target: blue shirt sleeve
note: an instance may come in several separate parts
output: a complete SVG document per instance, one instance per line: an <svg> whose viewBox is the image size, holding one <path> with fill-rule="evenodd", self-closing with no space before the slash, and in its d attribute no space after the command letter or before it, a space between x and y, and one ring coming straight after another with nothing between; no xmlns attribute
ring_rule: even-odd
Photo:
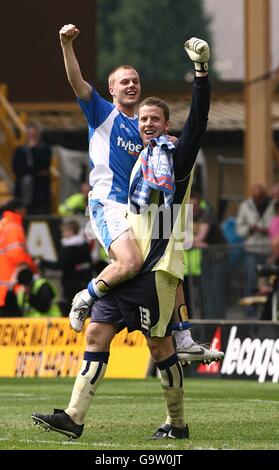
<svg viewBox="0 0 279 470"><path fill-rule="evenodd" d="M79 104L87 120L90 127L95 129L101 125L104 122L115 107L113 104L101 97L99 93L94 89L93 89L90 101L86 101L79 98L77 98Z"/></svg>

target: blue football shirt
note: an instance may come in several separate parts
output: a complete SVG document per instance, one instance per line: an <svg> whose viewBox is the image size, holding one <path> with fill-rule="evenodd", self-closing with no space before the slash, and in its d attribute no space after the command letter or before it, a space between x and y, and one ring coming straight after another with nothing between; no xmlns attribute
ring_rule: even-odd
<svg viewBox="0 0 279 470"><path fill-rule="evenodd" d="M89 130L89 149L90 165L91 169L90 173L89 182L92 188L91 198L100 200L105 199L111 199L124 204L128 203L129 181L131 172L140 152L142 148L142 141L138 129L138 120L137 116L129 117L117 110L115 105L101 97L97 91L93 90L90 101L77 99L87 119Z"/></svg>

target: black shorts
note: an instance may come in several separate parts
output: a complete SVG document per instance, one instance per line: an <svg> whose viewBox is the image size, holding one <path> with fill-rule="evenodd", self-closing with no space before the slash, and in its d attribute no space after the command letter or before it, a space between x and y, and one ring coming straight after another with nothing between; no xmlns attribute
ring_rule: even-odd
<svg viewBox="0 0 279 470"><path fill-rule="evenodd" d="M175 304L176 290L178 285L179 279L164 271L154 271L146 274L140 275L116 287L111 291L102 299L98 300L93 307L91 317L91 321L110 323L118 326L119 330L127 327L129 332L136 330L140 330L147 336L165 337L171 335L171 320Z"/></svg>

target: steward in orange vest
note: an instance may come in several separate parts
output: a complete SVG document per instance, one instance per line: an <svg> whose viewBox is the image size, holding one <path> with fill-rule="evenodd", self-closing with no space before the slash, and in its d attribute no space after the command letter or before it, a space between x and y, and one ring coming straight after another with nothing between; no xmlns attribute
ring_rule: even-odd
<svg viewBox="0 0 279 470"><path fill-rule="evenodd" d="M17 266L24 264L29 266L32 272L36 272L36 266L26 247L26 240L23 225L23 218L25 214L25 209L20 201L16 200L11 200L5 205L2 217L0 221L0 307L1 315L4 316L14 312L9 312L10 308L7 301L8 298L12 297L15 289Z"/></svg>

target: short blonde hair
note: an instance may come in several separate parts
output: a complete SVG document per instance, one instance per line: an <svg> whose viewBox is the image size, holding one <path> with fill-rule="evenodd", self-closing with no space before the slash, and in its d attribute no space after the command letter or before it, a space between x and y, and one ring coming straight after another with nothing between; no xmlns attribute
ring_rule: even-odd
<svg viewBox="0 0 279 470"><path fill-rule="evenodd" d="M113 81L113 78L115 74L118 70L124 69L133 70L138 73L134 67L128 64L124 64L116 67L111 71L108 77L108 83L110 87Z"/></svg>

